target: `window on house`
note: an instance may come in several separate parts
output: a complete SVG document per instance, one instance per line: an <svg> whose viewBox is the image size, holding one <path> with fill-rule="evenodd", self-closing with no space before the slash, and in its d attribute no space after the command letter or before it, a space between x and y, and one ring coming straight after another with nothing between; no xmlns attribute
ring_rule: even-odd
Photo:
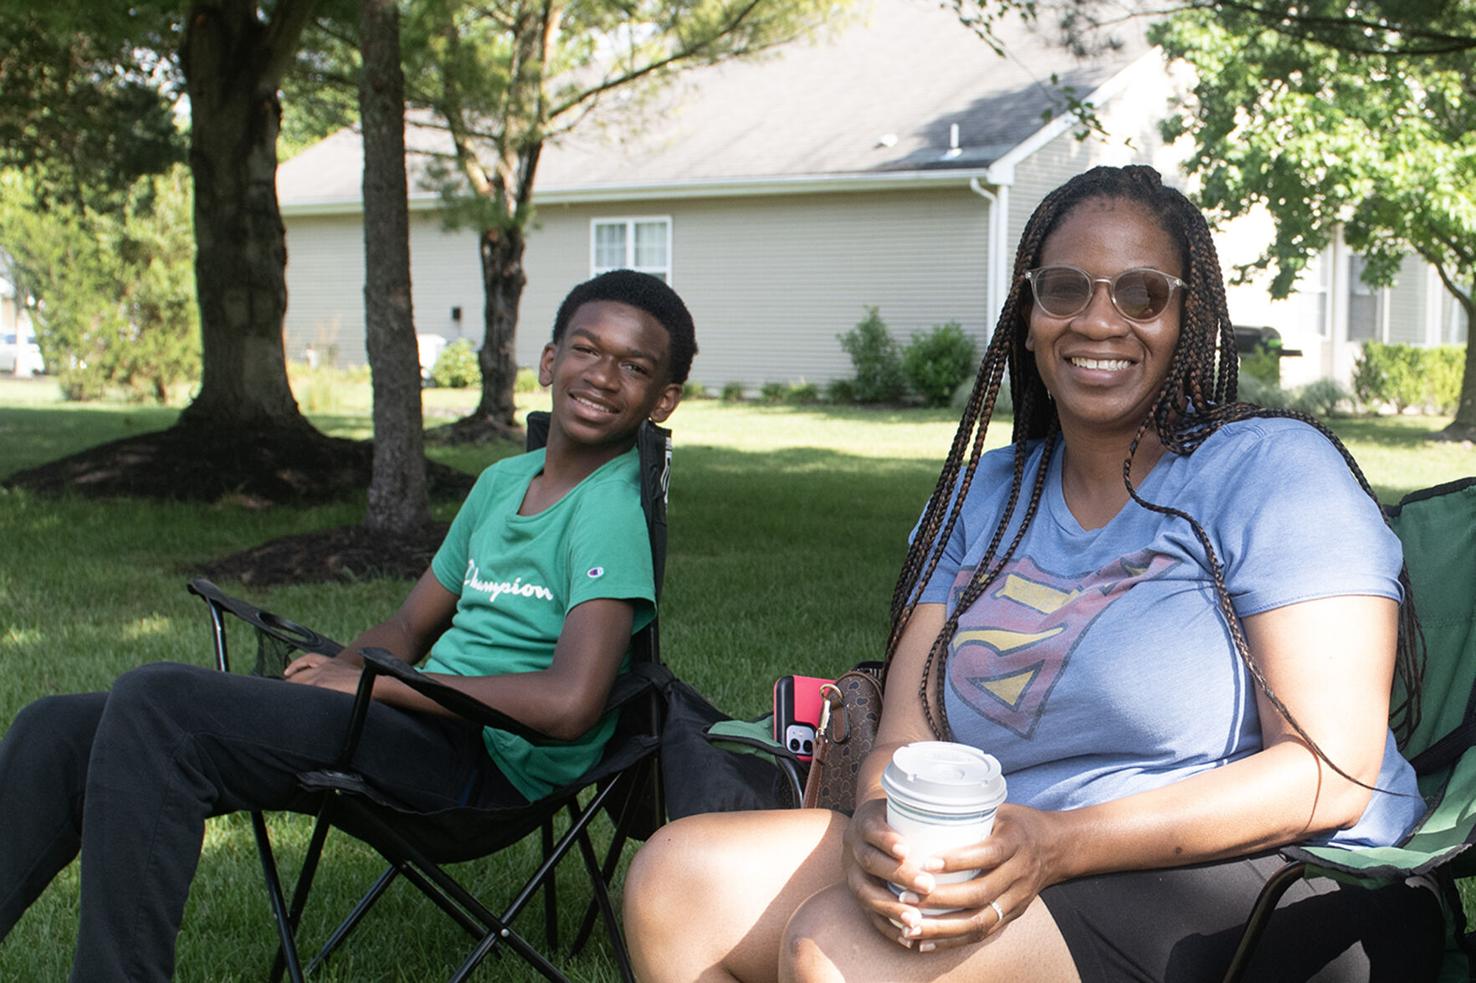
<svg viewBox="0 0 1476 983"><path fill-rule="evenodd" d="M628 268L658 276L666 282L671 283L671 219L667 217L638 217L593 220L591 240L591 274L595 275L612 269Z"/></svg>
<svg viewBox="0 0 1476 983"><path fill-rule="evenodd" d="M1355 254L1349 258L1348 291L1348 315L1347 336L1349 340L1377 340L1381 334L1383 289L1367 285L1362 276L1367 261Z"/></svg>
<svg viewBox="0 0 1476 983"><path fill-rule="evenodd" d="M1309 260L1296 286L1306 317L1306 323L1313 327L1319 336L1328 335L1330 251L1324 250Z"/></svg>

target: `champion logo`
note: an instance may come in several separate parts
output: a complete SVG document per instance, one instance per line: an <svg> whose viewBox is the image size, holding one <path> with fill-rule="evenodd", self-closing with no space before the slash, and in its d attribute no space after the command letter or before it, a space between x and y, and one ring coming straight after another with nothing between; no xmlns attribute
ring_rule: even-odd
<svg viewBox="0 0 1476 983"><path fill-rule="evenodd" d="M602 577L605 572L603 566L597 566L590 568L587 572L587 577L591 579L597 579Z"/></svg>
<svg viewBox="0 0 1476 983"><path fill-rule="evenodd" d="M500 581L484 578L474 559L469 559L463 585L487 594L488 603L495 603L500 596L532 598L548 601L554 600L554 593L545 586L523 581L520 576L512 581Z"/></svg>

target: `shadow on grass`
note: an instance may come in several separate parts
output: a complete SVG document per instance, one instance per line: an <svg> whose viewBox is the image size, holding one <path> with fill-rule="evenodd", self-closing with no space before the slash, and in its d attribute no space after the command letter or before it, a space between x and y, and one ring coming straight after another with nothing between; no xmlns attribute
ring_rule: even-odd
<svg viewBox="0 0 1476 983"><path fill-rule="evenodd" d="M951 407L920 407L843 405L822 403L804 404L747 402L740 404L746 411L779 417L880 424L912 425L939 422L956 423L960 415L960 409ZM1012 417L1007 408L999 408L993 419L1009 422Z"/></svg>
<svg viewBox="0 0 1476 983"><path fill-rule="evenodd" d="M167 429L178 417L178 409L159 407L140 407L121 411L115 407L95 408L77 405L60 408L46 407L0 406L0 481L26 468L34 467L112 440Z"/></svg>
<svg viewBox="0 0 1476 983"><path fill-rule="evenodd" d="M1329 426L1344 442L1356 441L1393 448L1418 450L1429 445L1433 438L1441 431L1448 421L1443 418L1415 417L1411 418L1386 417L1366 418L1336 418L1326 421Z"/></svg>

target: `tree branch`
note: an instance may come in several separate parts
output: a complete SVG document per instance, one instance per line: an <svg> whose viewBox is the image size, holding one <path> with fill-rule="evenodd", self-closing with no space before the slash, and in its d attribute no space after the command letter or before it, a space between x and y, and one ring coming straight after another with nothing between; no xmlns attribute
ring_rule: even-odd
<svg viewBox="0 0 1476 983"><path fill-rule="evenodd" d="M547 119L551 121L557 119L566 112L604 93L671 66L701 55L712 48L715 43L735 30L760 6L763 0L751 0L720 30L709 35L694 46L686 47L615 77L605 79L601 83L572 96L547 113ZM733 54L740 57L758 52L779 43L778 38L759 46L737 50Z"/></svg>
<svg viewBox="0 0 1476 983"><path fill-rule="evenodd" d="M273 91L280 87L283 78L295 58L298 44L304 31L313 18L313 10L318 0L280 0L273 13L267 27L264 48L266 59L262 66L259 81L263 86L270 86Z"/></svg>

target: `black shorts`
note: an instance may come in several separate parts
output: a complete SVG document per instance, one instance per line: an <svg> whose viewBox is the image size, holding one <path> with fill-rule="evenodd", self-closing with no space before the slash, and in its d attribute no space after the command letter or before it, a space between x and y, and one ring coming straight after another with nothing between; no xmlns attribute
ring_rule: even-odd
<svg viewBox="0 0 1476 983"><path fill-rule="evenodd" d="M1123 872L1087 877L1049 887L1040 894L1069 947L1083 983L1114 981L1152 981L1156 983L1205 983L1222 979L1255 899L1268 878L1286 862L1275 854L1173 869ZM1394 981L1412 983L1436 978L1443 949L1444 921L1440 902L1433 888L1402 883L1374 890L1342 886L1328 878L1297 881L1282 898L1244 978L1251 981Z"/></svg>

